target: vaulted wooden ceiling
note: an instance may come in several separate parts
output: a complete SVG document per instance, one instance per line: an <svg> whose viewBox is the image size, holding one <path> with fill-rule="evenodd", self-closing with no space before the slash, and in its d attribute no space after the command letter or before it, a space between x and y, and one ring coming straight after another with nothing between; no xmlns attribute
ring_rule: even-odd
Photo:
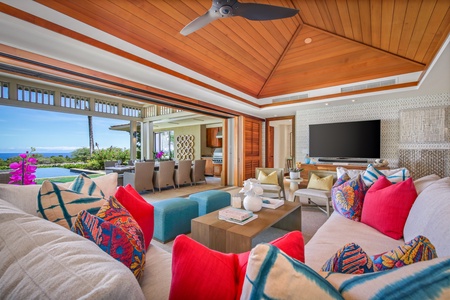
<svg viewBox="0 0 450 300"><path fill-rule="evenodd" d="M75 1L35 0L39 3L201 74L256 98L276 97L282 95L421 71L428 67L450 32L450 0L264 0L252 1L300 9L299 13L292 18L272 21L251 21L238 17L220 19L185 37L178 32L188 23L206 12L211 7L211 0L79 0ZM70 31L61 33L71 36Z"/></svg>

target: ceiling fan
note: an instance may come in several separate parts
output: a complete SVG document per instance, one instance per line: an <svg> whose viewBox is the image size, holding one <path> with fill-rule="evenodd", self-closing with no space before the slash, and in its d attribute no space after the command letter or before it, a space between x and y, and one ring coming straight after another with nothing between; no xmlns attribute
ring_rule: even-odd
<svg viewBox="0 0 450 300"><path fill-rule="evenodd" d="M220 18L240 16L250 20L259 20L257 21L279 19L291 17L298 13L297 9L283 7L271 5L254 3L242 3L236 0L212 0L212 6L205 14L195 19L183 28L180 33L185 36L195 31Z"/></svg>

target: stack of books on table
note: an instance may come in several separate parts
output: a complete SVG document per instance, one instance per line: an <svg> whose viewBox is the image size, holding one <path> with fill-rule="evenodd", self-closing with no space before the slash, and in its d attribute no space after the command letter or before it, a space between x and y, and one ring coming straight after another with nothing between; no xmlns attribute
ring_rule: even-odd
<svg viewBox="0 0 450 300"><path fill-rule="evenodd" d="M243 225L257 218L258 216L254 214L250 211L245 210L236 208L229 207L219 211L219 219L222 220L233 223L241 225Z"/></svg>

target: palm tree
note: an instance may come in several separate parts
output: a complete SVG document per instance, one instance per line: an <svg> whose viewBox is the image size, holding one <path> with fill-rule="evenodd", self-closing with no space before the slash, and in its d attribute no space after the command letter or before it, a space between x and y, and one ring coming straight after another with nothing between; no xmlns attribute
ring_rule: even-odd
<svg viewBox="0 0 450 300"><path fill-rule="evenodd" d="M94 151L94 140L93 131L92 120L92 116L89 115L88 118L89 136L89 141L90 153L91 157Z"/></svg>

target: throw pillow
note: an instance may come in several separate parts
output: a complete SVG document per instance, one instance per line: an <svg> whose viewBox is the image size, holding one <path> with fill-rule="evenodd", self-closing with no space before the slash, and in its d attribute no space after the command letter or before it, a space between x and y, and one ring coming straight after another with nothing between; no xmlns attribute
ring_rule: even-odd
<svg viewBox="0 0 450 300"><path fill-rule="evenodd" d="M38 212L43 218L56 223L70 230L78 213L82 210L85 210L92 214L96 214L105 201L101 195L94 196L90 196L86 194L76 192L76 191L59 186L49 181L44 181L38 193L37 202Z"/></svg>
<svg viewBox="0 0 450 300"><path fill-rule="evenodd" d="M449 299L450 291L450 257L444 257L416 263L385 272L380 272L356 275L350 274L330 273L326 275L326 280L330 283L338 290L345 299Z"/></svg>
<svg viewBox="0 0 450 300"><path fill-rule="evenodd" d="M364 170L348 169L347 169L343 167L338 167L336 168L337 178L338 178L342 177L345 173L346 174L351 178L353 178L360 174L363 174L364 172Z"/></svg>
<svg viewBox="0 0 450 300"><path fill-rule="evenodd" d="M354 178L350 178L346 173L338 179L332 188L332 200L333 206L335 211L347 218L356 221L360 221L364 198L367 189L360 175L358 175Z"/></svg>
<svg viewBox="0 0 450 300"><path fill-rule="evenodd" d="M103 192L92 179L88 177L85 173L81 173L71 184L69 187L69 189L73 190L79 193L86 194L92 196L98 196L105 197L105 196Z"/></svg>
<svg viewBox="0 0 450 300"><path fill-rule="evenodd" d="M340 293L328 282L324 278L309 267L302 263L290 257L283 252L272 245L266 244L259 244L251 251L242 292L241 299L343 299Z"/></svg>
<svg viewBox="0 0 450 300"><path fill-rule="evenodd" d="M140 196L130 184L125 187L121 186L117 189L115 197L130 213L139 225L144 235L145 249L147 249L153 237L154 229L154 207ZM138 196L137 198L136 193Z"/></svg>
<svg viewBox="0 0 450 300"><path fill-rule="evenodd" d="M321 270L324 271L336 272L350 274L359 274L372 272L376 271L372 260L360 246L354 243L349 243L340 249L323 265Z"/></svg>
<svg viewBox="0 0 450 300"><path fill-rule="evenodd" d="M170 299L235 299L239 297L243 283L248 260L250 252L238 254L227 254L212 250L193 240L185 235L178 235L174 242L172 254L172 279L170 293ZM272 242L274 246L284 250L295 259L304 261L304 246L302 234L298 231L293 231L278 239Z"/></svg>
<svg viewBox="0 0 450 300"><path fill-rule="evenodd" d="M84 210L79 213L72 229L76 233L94 242L103 250L122 263L130 269L138 280L143 275L145 260L145 252L143 235L138 225L132 218L128 211L112 196L100 210L97 216L91 214Z"/></svg>
<svg viewBox="0 0 450 300"><path fill-rule="evenodd" d="M267 175L267 174L262 171L260 171L258 175L258 180L259 180L261 184L267 184L278 185L278 180L277 173L278 172L274 171Z"/></svg>
<svg viewBox="0 0 450 300"><path fill-rule="evenodd" d="M392 269L401 267L410 264L421 261L431 260L432 259L437 258L436 249L429 240L425 237L421 236L417 236L417 237L401 246L400 246L395 249L382 254L376 255L371 258L374 263L377 270L379 271Z"/></svg>
<svg viewBox="0 0 450 300"><path fill-rule="evenodd" d="M411 177L408 169L404 168L380 170L376 168L371 164L369 164L366 170L363 175L363 180L367 187L369 187L377 181L380 176L385 176L390 182L395 183L403 181Z"/></svg>
<svg viewBox="0 0 450 300"><path fill-rule="evenodd" d="M307 186L308 189L316 189L321 190L330 191L333 185L333 177L332 175L326 176L322 178L313 173L312 173Z"/></svg>
<svg viewBox="0 0 450 300"><path fill-rule="evenodd" d="M376 229L389 237L396 239L400 239L403 235L403 229L410 210L417 196L417 193L411 177L405 181L393 184L382 175L376 182L367 192L362 210L361 222L366 224Z"/></svg>

